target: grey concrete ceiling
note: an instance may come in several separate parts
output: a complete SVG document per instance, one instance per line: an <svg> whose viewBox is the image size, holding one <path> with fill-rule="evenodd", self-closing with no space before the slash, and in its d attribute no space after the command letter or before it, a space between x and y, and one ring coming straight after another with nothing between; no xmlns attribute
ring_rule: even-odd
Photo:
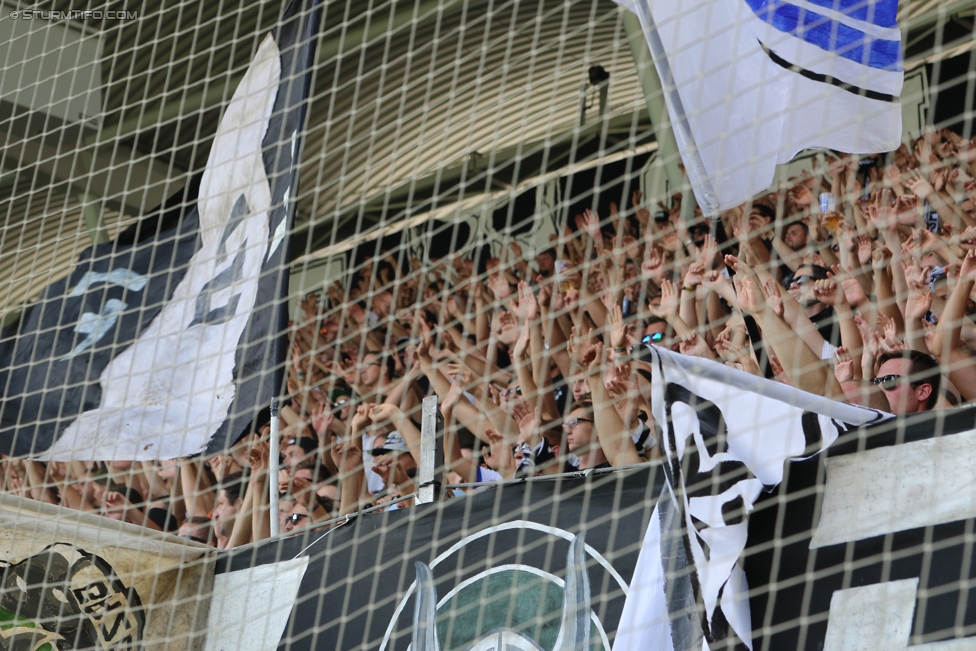
<svg viewBox="0 0 976 651"><path fill-rule="evenodd" d="M303 152L294 248L299 254L311 252L374 226L488 192L496 193L573 163L647 145L654 141L618 9L611 0L522 1L450 0L327 1ZM103 111L101 129L55 124L30 115L0 117L0 136L5 140L0 196L4 224L0 245L0 305L11 313L67 268L88 241L88 225L100 216L102 236L109 236L177 190L191 173L202 168L220 115L263 35L273 27L282 6L279 2L114 1L103 3L56 0L50 8L139 11L138 20L86 21L80 26L102 39ZM972 39L935 43L948 21L971 20L973 1L913 0L904 3L901 16L912 24L916 61L971 46ZM590 66L600 64L611 74L607 114L580 127L580 89Z"/></svg>

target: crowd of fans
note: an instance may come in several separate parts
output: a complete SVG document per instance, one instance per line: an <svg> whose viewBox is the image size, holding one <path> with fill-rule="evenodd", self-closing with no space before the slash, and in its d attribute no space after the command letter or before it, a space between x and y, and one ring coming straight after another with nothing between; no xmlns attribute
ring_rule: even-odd
<svg viewBox="0 0 976 651"><path fill-rule="evenodd" d="M831 155L780 190L717 216L682 220L680 195L656 206L643 205L640 191L602 216L590 210L574 216L547 248L530 257L509 240L488 260L458 250L423 262L386 250L302 305L302 317L294 322L281 427L279 475L269 478L269 424L261 423L225 454L161 462L51 463L3 459L5 491L162 530L226 549L270 536L268 481L278 482L280 527L287 533L370 507L394 509L412 506L418 485L422 399L436 393L445 464L442 495L445 499L526 475L551 475L649 462L658 455L648 398L652 370L640 353L649 344L716 361L824 396L902 414L956 406L976 399L976 302L976 145L947 130L930 133L890 154L867 157Z"/></svg>

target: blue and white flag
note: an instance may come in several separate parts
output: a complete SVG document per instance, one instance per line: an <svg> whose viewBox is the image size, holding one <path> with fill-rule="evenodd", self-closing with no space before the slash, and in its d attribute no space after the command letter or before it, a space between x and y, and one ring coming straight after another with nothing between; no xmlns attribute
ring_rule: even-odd
<svg viewBox="0 0 976 651"><path fill-rule="evenodd" d="M897 19L898 0L627 0L615 0L638 16L664 87L664 95L681 155L700 206L707 213L733 208L770 186L778 163L785 163L804 148L821 147L855 154L878 153L897 149L901 138L901 110L898 100L903 84L902 48Z"/></svg>
<svg viewBox="0 0 976 651"><path fill-rule="evenodd" d="M0 453L52 460L138 460L180 458L207 450L214 452L231 445L280 388L288 265L288 228L297 193L300 135L304 119L321 9L318 0L290 0L277 27L261 44L220 120L204 172L167 203L110 242L86 249L70 276L47 287L39 299L25 310L19 324L0 337Z"/></svg>

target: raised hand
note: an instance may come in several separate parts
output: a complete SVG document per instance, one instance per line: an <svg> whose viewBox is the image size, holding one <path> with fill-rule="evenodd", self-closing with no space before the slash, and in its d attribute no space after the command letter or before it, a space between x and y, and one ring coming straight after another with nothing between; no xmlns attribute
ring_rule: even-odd
<svg viewBox="0 0 976 651"><path fill-rule="evenodd" d="M907 187L914 195L920 199L924 200L936 192L935 188L922 175L918 170L912 170L904 175Z"/></svg>
<svg viewBox="0 0 976 651"><path fill-rule="evenodd" d="M526 400L520 402L513 407L512 414L518 425L520 433L527 440L529 440L533 432L542 426L541 418L539 417L535 408L530 401Z"/></svg>
<svg viewBox="0 0 976 651"><path fill-rule="evenodd" d="M577 309L579 298L579 290L572 288L564 294L564 303L567 310L571 312L575 311Z"/></svg>
<svg viewBox="0 0 976 651"><path fill-rule="evenodd" d="M706 270L705 266L699 263L692 263L683 278L683 288L690 289L694 288L701 284Z"/></svg>
<svg viewBox="0 0 976 651"><path fill-rule="evenodd" d="M768 306L776 315L782 318L785 313L785 308L783 300L781 287L776 280L770 277L763 283L762 292Z"/></svg>
<svg viewBox="0 0 976 651"><path fill-rule="evenodd" d="M430 328L425 321L418 316L418 320L421 330L420 340L416 348L416 352L417 358L426 364L431 364L433 361L431 350L433 345L433 336Z"/></svg>
<svg viewBox="0 0 976 651"><path fill-rule="evenodd" d="M976 250L969 250L961 265L959 272L959 281L976 281Z"/></svg>
<svg viewBox="0 0 976 651"><path fill-rule="evenodd" d="M447 419L457 405L463 394L463 387L461 383L456 380L452 383L448 392L440 403L439 408L443 416Z"/></svg>
<svg viewBox="0 0 976 651"><path fill-rule="evenodd" d="M524 281L520 281L518 285L518 305L515 309L522 322L524 323L533 321L538 315L538 303L530 285Z"/></svg>
<svg viewBox="0 0 976 651"><path fill-rule="evenodd" d="M296 501L307 509L311 504L312 498L314 492L312 483L305 479L300 477L293 477L283 481L279 481L279 493L289 493L295 497Z"/></svg>
<svg viewBox="0 0 976 651"><path fill-rule="evenodd" d="M628 343L626 339L626 328L621 305L614 305L608 316L611 327L610 332L610 341L612 349L621 349L626 348Z"/></svg>
<svg viewBox="0 0 976 651"><path fill-rule="evenodd" d="M361 433L368 426L371 420L369 411L370 405L366 403L362 403L357 406L350 424L354 433Z"/></svg>
<svg viewBox="0 0 976 651"><path fill-rule="evenodd" d="M547 282L546 279L541 276L537 276L536 281L539 287L539 291L536 302L541 309L549 309L552 302L553 290L553 286L551 282Z"/></svg>
<svg viewBox="0 0 976 651"><path fill-rule="evenodd" d="M641 269L642 276L646 279L659 282L664 273L664 257L659 247L649 245L646 259L642 262Z"/></svg>
<svg viewBox="0 0 976 651"><path fill-rule="evenodd" d="M641 204L642 198L642 193L639 189L632 192L632 204L635 210L634 216L641 225L647 225L650 220L650 212Z"/></svg>
<svg viewBox="0 0 976 651"><path fill-rule="evenodd" d="M336 443L332 446L330 454L335 465L338 468L344 473L353 473L363 465L361 443L361 437L357 436L348 436L341 440L337 439Z"/></svg>
<svg viewBox="0 0 976 651"><path fill-rule="evenodd" d="M663 280L661 286L661 301L659 306L649 305L649 310L656 316L667 321L672 319L677 315L680 304L680 295L679 291L670 280Z"/></svg>
<svg viewBox="0 0 976 651"><path fill-rule="evenodd" d="M789 197L798 208L803 209L812 205L815 200L812 192L805 181L794 186L789 189Z"/></svg>
<svg viewBox="0 0 976 651"><path fill-rule="evenodd" d="M876 225L879 230L893 230L897 229L898 223L898 214L892 205L892 194L891 190L886 188L879 193L874 193L873 200L869 207L869 215L871 219Z"/></svg>
<svg viewBox="0 0 976 651"><path fill-rule="evenodd" d="M587 368L597 355L592 334L592 330L588 327L573 326L570 339L567 343L567 350L572 358L580 368Z"/></svg>
<svg viewBox="0 0 976 651"><path fill-rule="evenodd" d="M839 291L838 285L836 281L832 279L821 279L815 281L813 289L816 298L823 304L832 306L837 304L844 296L843 292Z"/></svg>
<svg viewBox="0 0 976 651"><path fill-rule="evenodd" d="M710 270L702 277L702 283L708 290L720 293L724 289L730 285L730 281L721 270Z"/></svg>
<svg viewBox="0 0 976 651"><path fill-rule="evenodd" d="M582 215L577 215L576 222L579 229L585 232L592 238L595 246L603 247L603 241L600 223L600 219L598 215L590 209L586 209Z"/></svg>
<svg viewBox="0 0 976 651"><path fill-rule="evenodd" d="M909 283L909 294L906 303L905 312L905 318L910 321L921 321L931 308L933 296L927 284L917 281L913 281Z"/></svg>
<svg viewBox="0 0 976 651"><path fill-rule="evenodd" d="M839 382L847 382L855 380L853 358L848 349L844 347L839 347L834 354L834 373L835 379Z"/></svg>
<svg viewBox="0 0 976 651"><path fill-rule="evenodd" d="M712 352L705 341L695 331L691 331L680 338L678 344L679 350L682 354L708 358L713 358Z"/></svg>
<svg viewBox="0 0 976 651"><path fill-rule="evenodd" d="M870 263L873 249L873 241L867 236L861 236L856 237L856 246L858 262L863 266Z"/></svg>
<svg viewBox="0 0 976 651"><path fill-rule="evenodd" d="M386 403L369 404L368 412L369 418L375 424L384 424L394 422L402 413L400 409L395 405Z"/></svg>
<svg viewBox="0 0 976 651"><path fill-rule="evenodd" d="M715 346L716 350L722 357L726 359L726 364L731 365L744 371L757 376L762 377L761 370L749 349L744 346L740 346L729 339L716 340Z"/></svg>
<svg viewBox="0 0 976 651"><path fill-rule="evenodd" d="M261 441L250 448L248 452L248 459L252 474L259 474L267 471L269 467L270 449L270 443L267 441Z"/></svg>
<svg viewBox="0 0 976 651"><path fill-rule="evenodd" d="M737 297L740 309L746 314L757 316L764 312L768 307L762 291L762 286L754 271L747 265L734 256L726 254L724 262L737 272L735 283L737 290Z"/></svg>
<svg viewBox="0 0 976 651"><path fill-rule="evenodd" d="M891 254L886 248L881 247L876 249L872 252L872 267L875 272L882 272L888 267Z"/></svg>
<svg viewBox="0 0 976 651"><path fill-rule="evenodd" d="M715 266L718 255L718 246L711 234L707 234L701 248L698 250L697 260L699 264L703 266L705 270L711 269Z"/></svg>
<svg viewBox="0 0 976 651"><path fill-rule="evenodd" d="M314 430L320 438L325 436L329 430L334 420L335 414L323 404L317 403L312 407L311 416L311 423Z"/></svg>

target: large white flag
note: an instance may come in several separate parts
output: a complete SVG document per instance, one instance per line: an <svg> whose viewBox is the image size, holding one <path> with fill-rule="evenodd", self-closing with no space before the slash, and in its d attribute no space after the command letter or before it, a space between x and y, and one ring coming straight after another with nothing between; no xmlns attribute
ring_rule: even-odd
<svg viewBox="0 0 976 651"><path fill-rule="evenodd" d="M71 275L48 286L40 298L26 309L15 331L0 338L0 453L63 461L74 459L127 460L169 459L225 449L234 443L279 390L287 336L288 227L295 209L301 138L321 14L320 0L289 0L274 31L264 38L220 119L203 173L158 209L109 242L85 249Z"/></svg>
<svg viewBox="0 0 976 651"><path fill-rule="evenodd" d="M660 427L662 458L668 482L649 523L618 629L613 651L677 651L707 649L719 641L753 648L747 579L738 562L747 542L748 516L762 490L782 483L786 461L814 456L832 444L843 430L887 418L887 414L816 396L703 359L678 355L654 346L648 359L653 363L652 410L656 426Z"/></svg>
<svg viewBox="0 0 976 651"><path fill-rule="evenodd" d="M614 0L638 15L665 90L665 98L683 161L700 206L706 213L732 208L771 185L777 163L785 163L804 148L823 147L854 154L888 152L898 147L901 136L901 110L898 101L903 81L901 42L895 0Z"/></svg>

